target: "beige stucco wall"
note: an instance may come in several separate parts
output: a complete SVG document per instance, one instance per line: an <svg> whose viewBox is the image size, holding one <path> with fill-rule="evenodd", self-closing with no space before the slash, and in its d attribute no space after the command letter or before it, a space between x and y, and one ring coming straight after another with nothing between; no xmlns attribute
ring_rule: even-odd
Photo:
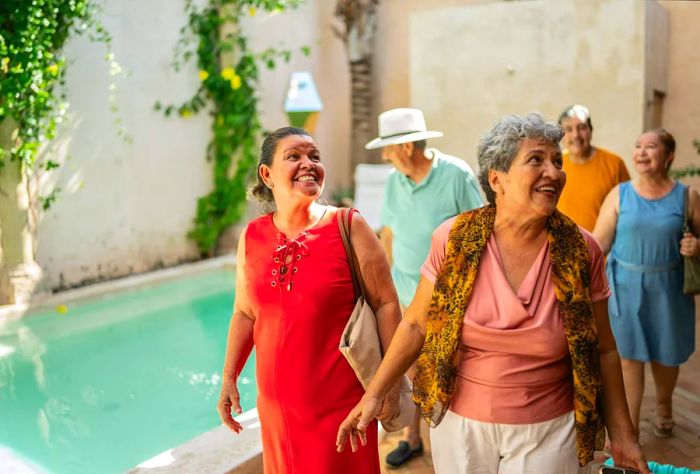
<svg viewBox="0 0 700 474"><path fill-rule="evenodd" d="M425 110L431 126L446 133L440 144L448 152L456 153L476 167L475 152L479 136L501 117L510 113L523 114L535 110L554 120L564 107L573 103L583 103L590 108L594 126L594 143L628 157L642 122L644 75L644 3L625 0L609 0L597 2L580 2L573 0L494 3L412 13L410 21L411 103Z"/></svg>
<svg viewBox="0 0 700 474"><path fill-rule="evenodd" d="M609 92L606 74L619 92L618 80L638 82L647 70L650 81L635 84L635 91L621 90L625 94L641 92L643 86L645 96L655 87L666 92L661 123L675 134L678 141L677 166L697 162L699 158L692 145L692 139L700 136L700 65L695 59L700 37L700 1L664 1L658 2L667 15L664 20L650 2L596 0L592 1L552 0L529 2L504 2L496 0L383 0L380 5L379 27L375 65L377 76L375 82L377 111L403 106L424 106L411 98L411 85L423 72L411 70L411 56L425 58L411 51L412 40L410 25L412 17L416 34L431 36L444 27L440 24L422 24L422 15L453 7L501 9L503 17L493 18L493 24L476 25L493 41L485 41L475 35L476 41L457 48L454 38L432 50L427 57L444 69L460 69L452 66L451 52L492 54L491 46L506 54L508 49L498 45L512 37L509 27L527 27L528 18L518 17L517 9L540 9L542 16L536 18L535 24L549 23L565 9L577 8L572 20L560 26L568 26L575 34L566 38L554 55L559 58L568 51L585 59L584 66L595 74L571 79L573 86L568 95L560 94L556 105L538 106L540 110L554 117L569 103L577 101L586 103L591 109L595 125L594 142L619 153L629 160L635 136L643 128L645 111L642 95L633 105L631 98L623 99L621 108L617 93ZM450 143L451 136L433 142L451 153L466 155L473 152L478 131L459 129L459 135L469 134L469 138ZM601 52L605 53L613 68L620 59L626 66L618 78L607 72L601 63ZM516 103L514 91L512 112L520 112L533 102L529 97L533 89L526 89L523 103ZM630 48L632 23L637 34L650 33L650 42L639 35L638 48ZM648 23L643 23L643 6L657 15L647 15ZM572 49L571 45L576 37L585 40ZM456 101L466 88L460 87L454 93ZM668 28L667 44L664 46L663 27ZM665 48L667 57L660 57L656 52ZM489 122L485 120L478 126L488 128ZM651 49L643 60L645 46ZM688 181L700 186L700 179ZM625 49L631 50L631 54L621 55ZM432 120L429 116L429 126L436 128ZM563 58L564 65L572 58ZM591 33L597 27L601 32ZM592 38L586 39L586 30ZM490 83L485 80L477 86Z"/></svg>
<svg viewBox="0 0 700 474"><path fill-rule="evenodd" d="M44 288L71 286L91 280L114 277L197 258L199 253L186 236L195 212L196 199L211 189L211 165L205 161L204 153L210 135L209 116L205 113L185 119L175 117L167 118L152 109L156 99L166 103L178 103L190 97L198 86L196 64L190 64L177 74L170 66L179 30L186 20L181 2L166 0L109 0L105 4L103 23L112 36L114 53L128 73L127 77L116 79L117 106L133 143L126 143L116 135L108 101L110 78L104 56L104 47L82 38L71 41L66 50L69 61L67 80L71 120L49 153L65 165L44 184L45 189L54 182L64 190L56 204L43 216L39 229L37 258L45 273ZM263 127L273 129L289 124L282 110L290 73L297 70L312 70L325 107L317 126L316 135L328 169L329 189L349 182L349 99L347 95L347 75L342 43L333 37L330 28L333 2L312 0L297 10L275 15L258 14L243 23L251 38L251 47L260 51L268 47L293 50L293 57L289 64L280 63L274 71L262 70L259 96ZM312 48L311 57L304 57L299 50L306 44Z"/></svg>
<svg viewBox="0 0 700 474"><path fill-rule="evenodd" d="M668 11L670 28L669 40L668 77L668 90L663 107L663 125L675 136L677 143L676 162L674 166L682 166L692 164L700 165L700 157L692 145L692 139L700 139L700 63L697 59L700 42L700 2L686 1L662 1L661 6ZM700 177L686 180L700 190Z"/></svg>
<svg viewBox="0 0 700 474"><path fill-rule="evenodd" d="M493 3L494 0L432 0L428 2L424 0L381 0L378 9L378 14L376 50L374 62L375 72L375 108L380 111L398 107L410 106L410 87L411 79L410 74L409 21L411 14L457 6L471 5L483 3Z"/></svg>
<svg viewBox="0 0 700 474"><path fill-rule="evenodd" d="M669 17L668 13L657 1L645 2L646 29L645 34L645 71L644 75L645 91L645 102L644 127L646 129L662 126L662 116L663 98L668 91Z"/></svg>

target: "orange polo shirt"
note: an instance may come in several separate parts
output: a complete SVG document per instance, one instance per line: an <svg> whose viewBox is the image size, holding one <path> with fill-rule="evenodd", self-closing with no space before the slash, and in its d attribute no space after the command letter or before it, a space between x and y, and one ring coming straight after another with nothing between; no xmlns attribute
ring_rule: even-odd
<svg viewBox="0 0 700 474"><path fill-rule="evenodd" d="M601 148L595 147L593 156L586 163L580 164L571 161L568 150L563 151L563 169L567 176L567 181L558 203L558 208L561 212L570 217L579 225L590 232L594 229L597 218L604 199L613 187L622 182L628 181L630 177L624 162L619 156Z"/></svg>

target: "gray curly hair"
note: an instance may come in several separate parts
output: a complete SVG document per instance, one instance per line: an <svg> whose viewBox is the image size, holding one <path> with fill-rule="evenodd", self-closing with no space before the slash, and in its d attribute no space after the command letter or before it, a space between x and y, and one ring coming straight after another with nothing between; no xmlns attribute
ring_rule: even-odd
<svg viewBox="0 0 700 474"><path fill-rule="evenodd" d="M488 173L490 169L507 172L519 150L520 142L524 139L544 139L558 146L564 134L563 130L555 122L546 120L541 114L533 112L524 117L516 115L506 116L495 124L490 131L483 135L480 140L477 153L479 171L478 180L490 205L495 205L495 192L491 189L488 179Z"/></svg>

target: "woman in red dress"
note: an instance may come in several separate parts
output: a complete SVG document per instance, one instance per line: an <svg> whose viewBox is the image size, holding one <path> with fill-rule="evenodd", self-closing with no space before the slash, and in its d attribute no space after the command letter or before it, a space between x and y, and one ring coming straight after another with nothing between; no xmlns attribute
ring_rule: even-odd
<svg viewBox="0 0 700 474"><path fill-rule="evenodd" d="M376 425L367 432L368 449L359 457L348 452L338 453L334 444L337 427L350 409L358 403L364 391L354 372L338 349L340 337L355 304L351 274L337 223L336 208L317 203L324 186L324 167L313 139L305 130L288 127L273 132L263 142L258 170L258 182L251 192L272 211L251 222L241 234L237 255L236 297L229 331L222 386L218 409L223 422L237 434L243 427L232 418L231 411L241 413L236 381L252 349L256 348L257 406L261 425L265 474L288 473L311 474L379 473ZM387 348L400 319L400 311L388 264L378 239L360 215L353 211L350 232L368 294L368 301L375 312L382 347ZM379 419L390 418L397 405L388 397Z"/></svg>

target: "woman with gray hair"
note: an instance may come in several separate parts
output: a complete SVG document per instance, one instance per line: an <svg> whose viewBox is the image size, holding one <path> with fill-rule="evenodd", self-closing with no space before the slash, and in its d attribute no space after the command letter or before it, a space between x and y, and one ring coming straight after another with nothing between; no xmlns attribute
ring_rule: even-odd
<svg viewBox="0 0 700 474"><path fill-rule="evenodd" d="M566 180L559 145L563 132L556 124L535 113L525 117L509 116L498 122L481 140L478 150L479 180L490 205L460 215L443 223L434 233L431 251L421 271L422 277L415 296L397 330L386 355L364 397L341 424L336 443L342 451L348 439L354 452L363 440L369 421L375 417L385 393L417 358L418 365L413 397L431 427L433 462L437 473L542 473L560 474L589 472L595 449L601 449L607 427L615 463L649 473L627 410L619 358L608 320L607 300L610 293L604 271L602 252L592 236L555 209Z"/></svg>

